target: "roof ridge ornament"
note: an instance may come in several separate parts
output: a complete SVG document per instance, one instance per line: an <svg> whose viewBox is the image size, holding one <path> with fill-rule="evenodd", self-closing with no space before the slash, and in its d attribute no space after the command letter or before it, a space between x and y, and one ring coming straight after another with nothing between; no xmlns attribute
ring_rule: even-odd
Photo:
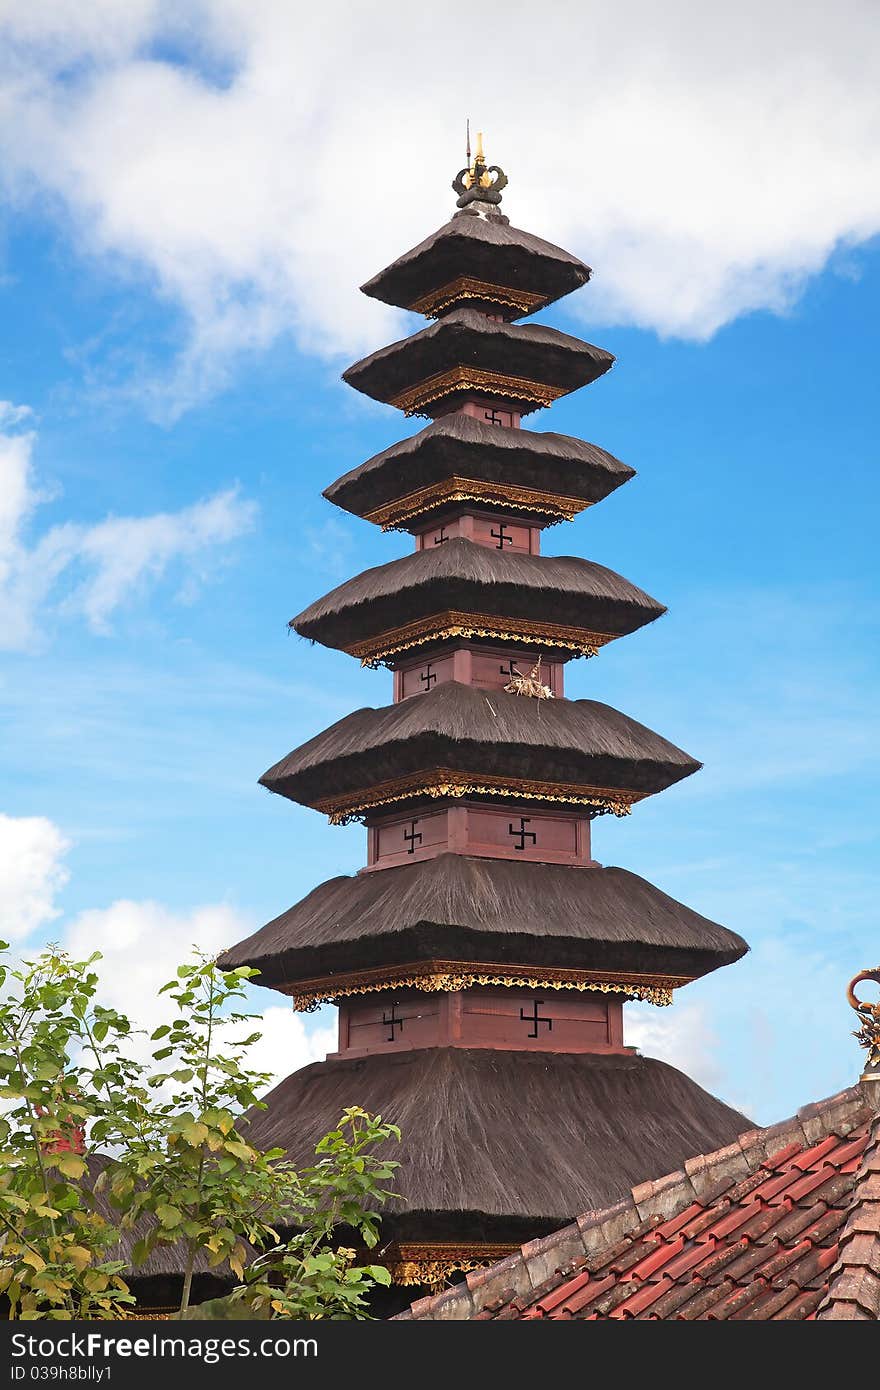
<svg viewBox="0 0 880 1390"><path fill-rule="evenodd" d="M860 1079L864 1082L868 1081L880 1083L880 1000L873 1004L859 999L855 992L855 986L863 981L871 981L880 985L880 966L874 969L867 969L858 973L850 983L847 989L847 1000L859 1017L860 1025L858 1029L853 1031L853 1035L868 1054L866 1067Z"/></svg>
<svg viewBox="0 0 880 1390"><path fill-rule="evenodd" d="M501 203L502 190L508 185L508 178L499 165L487 165L483 150L483 133L477 132L475 153L471 159L469 127L468 122L467 151L468 163L456 175L451 186L458 195L457 207L463 211L477 202L496 206ZM473 207L473 213L480 213L480 209ZM491 215L486 210L482 215Z"/></svg>

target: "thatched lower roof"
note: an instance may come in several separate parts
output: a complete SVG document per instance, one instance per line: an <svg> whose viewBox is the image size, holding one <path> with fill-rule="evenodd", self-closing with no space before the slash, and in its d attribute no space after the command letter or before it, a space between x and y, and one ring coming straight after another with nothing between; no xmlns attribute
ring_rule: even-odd
<svg viewBox="0 0 880 1390"><path fill-rule="evenodd" d="M456 411L437 419L415 435L379 453L331 484L323 493L332 503L356 515L386 523L382 509L391 509L392 522L396 519L392 505L409 496L413 503L395 509L411 521L437 504L438 488L452 478L502 487L502 496L511 497L511 488L528 489L537 495L528 500L533 511L539 509L539 494L554 495L587 505L598 502L631 477L635 471L598 446L561 434L509 428L490 424ZM435 489L431 497L417 498L427 489ZM484 490L476 496L492 496Z"/></svg>
<svg viewBox="0 0 880 1390"><path fill-rule="evenodd" d="M259 983L279 987L340 972L434 958L699 977L739 958L749 949L741 937L686 907L636 875L617 867L576 867L446 854L418 863L330 880L219 958L224 970L245 964L261 970Z"/></svg>
<svg viewBox="0 0 880 1390"><path fill-rule="evenodd" d="M374 353L352 365L342 377L350 385L377 400L395 405L407 413L441 414L448 407L439 403L464 395L490 395L517 403L523 414L594 381L612 367L615 357L602 349L543 325L531 324L520 325L494 320L474 310L458 308L427 328ZM530 393L528 385L548 388ZM444 378L458 372L455 382ZM437 389L425 386L436 379Z"/></svg>
<svg viewBox="0 0 880 1390"><path fill-rule="evenodd" d="M547 556L511 553L455 536L442 545L419 551L365 571L342 584L291 620L290 626L302 636L345 651L357 646L359 655L373 638L380 647L383 636L398 633L409 624L429 625L432 618L442 625L443 615L452 612L489 616L514 624L527 622L553 630L565 627L610 638L631 633L666 612L664 606L615 572L593 562L570 556Z"/></svg>
<svg viewBox="0 0 880 1390"><path fill-rule="evenodd" d="M426 694L381 709L365 708L350 714L285 757L259 779L265 787L300 803L327 810L330 801L413 778L450 784L460 777L484 779L486 786L502 785L527 795L579 804L579 795L603 789L636 799L662 790L697 770L700 764L676 746L612 707L592 700L534 700L501 691L488 693L453 681L438 686Z"/></svg>
<svg viewBox="0 0 880 1390"><path fill-rule="evenodd" d="M344 1106L359 1105L401 1126L402 1143L388 1145L388 1155L402 1161L393 1183L400 1198L389 1203L389 1213L422 1213L457 1218L464 1237L482 1222L573 1218L577 1213L611 1204L640 1182L681 1167L687 1158L731 1142L752 1123L670 1065L635 1055L574 1055L447 1048L320 1062L294 1073L269 1094L267 1110L254 1114L247 1138L261 1146L282 1145L296 1162L310 1161L316 1140L335 1125Z"/></svg>
<svg viewBox="0 0 880 1390"><path fill-rule="evenodd" d="M362 292L393 306L409 309L427 295L460 277L470 277L493 284L522 290L538 297L537 309L584 285L590 277L590 268L566 250L509 224L505 217L487 218L466 214L455 214L449 222L362 285Z"/></svg>

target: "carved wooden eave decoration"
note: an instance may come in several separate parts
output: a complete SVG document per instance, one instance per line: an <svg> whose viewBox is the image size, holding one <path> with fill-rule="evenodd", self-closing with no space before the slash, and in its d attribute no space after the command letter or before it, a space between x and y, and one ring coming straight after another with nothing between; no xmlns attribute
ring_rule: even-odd
<svg viewBox="0 0 880 1390"><path fill-rule="evenodd" d="M652 975L545 967L538 968L495 963L431 960L294 982L280 991L293 996L295 1010L309 1012L325 1002L392 989L410 988L430 993L456 991L480 985L491 985L555 991L568 990L616 994L662 1006L672 1004L672 991L691 982L691 976Z"/></svg>
<svg viewBox="0 0 880 1390"><path fill-rule="evenodd" d="M572 388L556 386L521 377L474 367L458 366L444 372L439 372L414 386L390 398L388 403L399 409L407 416L420 415L430 418L432 414L428 407L446 399L472 393L515 402L523 415L549 406L566 394Z"/></svg>
<svg viewBox="0 0 880 1390"><path fill-rule="evenodd" d="M346 649L352 656L359 657L363 665L374 667L384 664L403 653L425 645L458 638L477 638L511 642L522 642L552 649L561 649L573 655L586 658L595 656L601 647L615 639L619 634L600 633L550 622L495 617L490 615L449 610L387 631L367 640L350 644Z"/></svg>
<svg viewBox="0 0 880 1390"><path fill-rule="evenodd" d="M506 310L514 310L517 315L527 315L535 312L548 302L548 296L522 289L497 284L471 276L464 275L419 297L407 306L410 311L420 313L429 318L436 318L456 306L472 301L497 305Z"/></svg>
<svg viewBox="0 0 880 1390"><path fill-rule="evenodd" d="M417 774L376 784L369 792L360 790L315 800L310 805L328 816L332 825L347 824L380 807L422 798L433 800L449 798L456 799L470 796L498 798L503 800L556 803L587 808L596 815L609 813L619 817L629 815L633 805L651 793L586 786L582 784L549 783L505 778L486 774L473 774L446 769L438 769L430 774Z"/></svg>
<svg viewBox="0 0 880 1390"><path fill-rule="evenodd" d="M454 475L448 479L417 490L367 513L364 518L386 530L407 530L409 522L439 509L470 502L485 506L505 507L515 512L531 513L546 519L545 524L554 524L571 519L593 504L585 499L564 496L532 488L516 486L505 482L491 482Z"/></svg>
<svg viewBox="0 0 880 1390"><path fill-rule="evenodd" d="M383 1260L395 1284L406 1287L421 1286L436 1291L443 1287L454 1273L465 1273L486 1267L519 1249L518 1245L508 1243L464 1242L421 1242L394 1244L385 1254Z"/></svg>

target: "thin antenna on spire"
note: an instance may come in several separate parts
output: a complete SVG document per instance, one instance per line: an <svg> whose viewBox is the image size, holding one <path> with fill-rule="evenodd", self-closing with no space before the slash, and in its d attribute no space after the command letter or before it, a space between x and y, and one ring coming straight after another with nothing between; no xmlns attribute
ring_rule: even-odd
<svg viewBox="0 0 880 1390"><path fill-rule="evenodd" d="M471 161L471 150L470 137L469 118L467 118L466 125L466 159L468 167L470 167Z"/></svg>

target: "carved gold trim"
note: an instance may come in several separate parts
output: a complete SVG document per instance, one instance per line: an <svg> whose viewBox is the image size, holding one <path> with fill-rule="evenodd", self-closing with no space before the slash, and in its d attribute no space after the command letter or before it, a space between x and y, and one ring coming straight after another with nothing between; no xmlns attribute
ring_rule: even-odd
<svg viewBox="0 0 880 1390"><path fill-rule="evenodd" d="M344 973L331 977L299 981L281 991L292 996L295 1010L308 1012L324 1002L391 989L412 988L428 993L453 992L479 985L622 994L663 1007L672 1003L672 991L690 982L692 977L650 975L638 973L616 973L610 978L607 972L544 967L539 974L530 973L530 967L451 961L428 961L420 963Z"/></svg>
<svg viewBox="0 0 880 1390"><path fill-rule="evenodd" d="M439 1292L449 1279L453 1273L474 1271L487 1265L493 1261L490 1257L484 1260L453 1259L435 1260L430 1259L402 1261L390 1264L388 1268L393 1283L402 1287L422 1286L430 1288L433 1293Z"/></svg>
<svg viewBox="0 0 880 1390"><path fill-rule="evenodd" d="M386 1262L393 1282L400 1286L426 1286L437 1292L449 1279L453 1273L470 1271L485 1267L520 1249L518 1244L472 1244L456 1246L443 1243L433 1246L402 1246L397 1253L397 1259L393 1257Z"/></svg>
<svg viewBox="0 0 880 1390"><path fill-rule="evenodd" d="M417 797L458 799L470 795L496 796L508 799L542 801L588 806L600 813L610 813L620 817L630 814L631 806L649 793L594 787L585 790L583 784L545 783L526 779L511 781L492 775L471 774L445 769L437 769L429 775L417 774L377 784L368 792L351 792L310 802L314 809L328 815L331 824L345 824L378 807Z"/></svg>
<svg viewBox="0 0 880 1390"><path fill-rule="evenodd" d="M523 314L533 312L548 302L547 296L524 290L487 282L471 276L461 276L439 288L428 292L407 306L411 311L421 313L427 317L437 318L452 304L468 299L480 299L514 309Z"/></svg>
<svg viewBox="0 0 880 1390"><path fill-rule="evenodd" d="M521 1245L517 1242L449 1241L410 1241L405 1240L392 1242L386 1249L389 1260L470 1259L485 1262L500 1259L520 1249Z"/></svg>
<svg viewBox="0 0 880 1390"><path fill-rule="evenodd" d="M537 409L548 406L568 392L568 388L554 386L524 378L474 367L457 366L444 372L437 373L416 385L389 399L388 403L400 409L407 415L425 413L425 406L448 395L465 391L490 392L508 399L530 403Z"/></svg>
<svg viewBox="0 0 880 1390"><path fill-rule="evenodd" d="M456 610L446 610L386 631L368 639L346 645L344 650L361 660L363 665L377 665L400 653L425 644L456 637L482 637L511 642L523 640L531 644L562 648L584 657L594 657L601 647L616 639L618 634L594 632L590 630L551 622L468 613Z"/></svg>
<svg viewBox="0 0 880 1390"><path fill-rule="evenodd" d="M406 522L412 518L444 506L460 502L473 502L499 505L552 517L555 522L570 520L593 504L585 500L501 482L467 479L454 474L449 478L415 491L366 513L365 518L385 530L406 529Z"/></svg>

